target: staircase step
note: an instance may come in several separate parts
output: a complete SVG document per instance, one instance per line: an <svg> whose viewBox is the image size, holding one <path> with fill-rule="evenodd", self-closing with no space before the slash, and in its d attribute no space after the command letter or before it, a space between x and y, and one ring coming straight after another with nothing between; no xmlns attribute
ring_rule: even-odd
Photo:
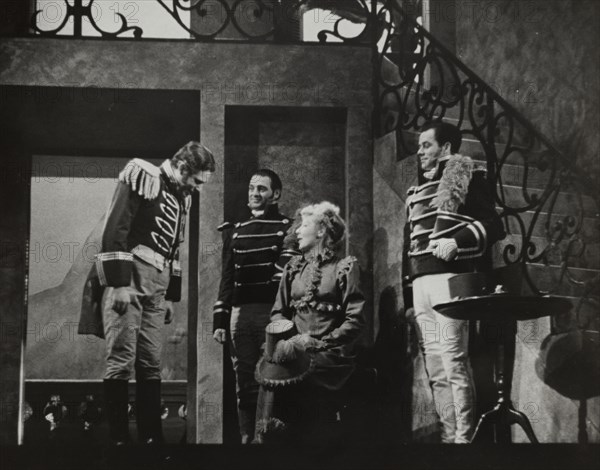
<svg viewBox="0 0 600 470"><path fill-rule="evenodd" d="M569 258L568 264L570 267L596 270L600 270L600 244L596 241L585 246L582 256L573 256ZM503 252L505 248L510 245L515 246L520 251L522 243L522 236L514 234L508 234L505 238L494 245L493 251L494 265L500 265L504 264ZM566 250L569 242L563 241L553 250L549 251L547 258L549 264L555 266L560 266L562 261L561 256L561 250ZM536 246L536 251L533 255L537 254L547 247L549 241L544 237L532 237L531 242ZM580 249L579 244L573 248Z"/></svg>
<svg viewBox="0 0 600 470"><path fill-rule="evenodd" d="M574 298L581 298L584 293L584 287L569 282L567 275L565 274L560 282L562 272L562 268L558 266L540 264L536 263L527 263L527 274L540 292L546 293ZM597 281L600 274L600 270L570 267L569 272L570 276L575 280L579 282L584 282ZM530 295L535 294L524 277L521 295ZM504 266L504 263L498 263L493 266L498 267Z"/></svg>
<svg viewBox="0 0 600 470"><path fill-rule="evenodd" d="M478 161L486 161L486 154L480 141L470 136L463 136L460 153L469 156ZM508 155L505 163L513 165L522 165L523 159L517 150L522 150L526 154L527 160L531 166L537 162L541 154L540 152L526 151L525 148L512 145L516 150ZM405 130L403 133L403 137L409 148L414 148L415 154L418 148L419 131ZM499 158L503 156L506 149L506 145L502 143L495 143L496 154Z"/></svg>
<svg viewBox="0 0 600 470"><path fill-rule="evenodd" d="M385 56L381 66L381 75L385 82L389 84L398 84L402 81L399 74L398 69L393 60L399 54L395 54L388 59ZM511 139L512 146L516 147L527 148L529 145L530 134L528 130L515 123ZM455 125L463 129L470 126L467 114L463 115L462 125L459 126L460 109L459 105L446 109L445 114L442 120L451 124ZM505 145L508 141L510 130L509 126L499 121L497 124L497 132L495 139L498 144ZM404 100L406 91L408 87L403 87L397 90L405 103L407 113L412 113L416 110L414 99ZM469 155L476 153L477 149L469 153L467 150L461 149L462 153ZM504 149L503 147L497 150L497 154L501 156ZM530 159L536 158L539 153L530 156ZM415 95L414 88L411 88L410 94Z"/></svg>
<svg viewBox="0 0 600 470"><path fill-rule="evenodd" d="M596 241L600 239L600 218L585 217L582 223L582 227L580 235L586 242ZM533 230L532 236L545 238L547 237L545 225L547 216L547 213L542 212L539 216ZM517 220L513 217L509 217L505 219L506 230L510 233L515 234L520 234L521 232ZM527 231L530 226L533 218L535 214L533 210L520 214L520 216ZM552 224L561 220L560 216L555 215L552 219Z"/></svg>
<svg viewBox="0 0 600 470"><path fill-rule="evenodd" d="M513 146L523 147L527 147L527 139L528 137L527 133L523 128L520 132L514 129L511 141ZM498 143L506 144L508 141L510 128L507 125L497 124L497 128L498 132L495 139ZM445 116L442 120L458 127L464 128L469 126L468 119L463 118L462 126L459 126L459 120L457 116L456 117L457 111L448 113L452 116Z"/></svg>
<svg viewBox="0 0 600 470"><path fill-rule="evenodd" d="M573 297L580 297L584 294L582 286L578 286L570 283L565 275L560 284L558 284L561 274L561 268L556 266L548 266L541 264L528 264L527 268L529 273L529 277L533 280L538 288L543 291L547 291L552 294L557 295L561 295ZM589 281L599 276L600 271L580 268L570 268L569 272L573 279L580 281ZM525 287L525 293L528 293L529 288Z"/></svg>
<svg viewBox="0 0 600 470"><path fill-rule="evenodd" d="M553 214L573 214L576 207L578 207L578 194L567 192L560 192L557 197L554 205ZM503 193L506 205L513 208L523 207L527 205L524 200L521 186L503 185ZM587 196L582 196L583 216L593 218L598 217L598 209L593 199ZM531 188L527 190L530 197L536 196L541 197L545 190Z"/></svg>
<svg viewBox="0 0 600 470"><path fill-rule="evenodd" d="M525 171L523 166L517 164L520 160L518 156L513 153L507 159L501 170L504 194L508 205L514 207L522 207L526 205L522 195L523 180ZM542 171L536 168L534 164L530 164L527 179L529 195L542 195L550 177L550 171ZM572 192L560 192L553 212L560 214L572 213L572 209L577 203L577 195ZM461 148L461 153L468 155L485 165L486 157L480 142L466 137ZM599 209L591 197L583 197L584 207L584 212L587 216L597 217ZM403 131L403 137L408 146L414 145L415 150L417 147L419 133L414 131ZM501 144L496 144L496 150L501 155L504 150L505 146ZM536 154L529 154L530 163L535 163Z"/></svg>
<svg viewBox="0 0 600 470"><path fill-rule="evenodd" d="M503 164L497 176L501 177L503 185L519 186L520 187L524 185L525 181L525 167L520 164L510 164L511 160L516 162L517 158L511 158L510 156L506 163ZM530 165L527 174L527 188L543 189L547 187L551 177L551 171L541 171L534 165ZM485 167L487 163L484 155L478 155L472 158L481 165Z"/></svg>
<svg viewBox="0 0 600 470"><path fill-rule="evenodd" d="M525 170L522 164L523 160L515 153L508 156L500 171L503 184L518 186L522 186L524 182ZM528 188L533 188L542 189L546 187L551 176L551 171L540 171L534 163L529 165L527 177ZM486 156L480 143L472 139L464 138L461 148L461 153L471 156L477 162L485 166L487 163ZM418 133L411 131L404 131L403 133L407 143L416 149L418 142ZM501 144L496 144L497 152L504 152L505 146Z"/></svg>

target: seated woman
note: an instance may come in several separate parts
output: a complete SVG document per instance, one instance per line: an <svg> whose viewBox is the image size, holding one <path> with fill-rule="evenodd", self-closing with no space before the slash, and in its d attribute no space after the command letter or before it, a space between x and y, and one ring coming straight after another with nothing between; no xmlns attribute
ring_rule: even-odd
<svg viewBox="0 0 600 470"><path fill-rule="evenodd" d="M293 257L285 267L271 315L271 327L276 322L287 324L289 319L294 323L296 335L278 343L276 353L289 349L298 348L307 353L311 360L310 372L299 382L290 387L279 387L274 399L285 399L294 403L296 414L291 419L304 430L309 426L321 426L323 419L330 419L328 406L335 397L335 392L341 389L354 370L354 347L366 323L363 315L364 297L359 286L359 267L355 257L339 258L335 251L341 244L345 231L345 223L339 215L339 208L328 201L306 207L301 210L302 223L296 230L298 247L302 255ZM261 379L261 362L256 377L264 385L276 383ZM258 416L257 422L265 422L266 415ZM285 419L290 420L290 413Z"/></svg>

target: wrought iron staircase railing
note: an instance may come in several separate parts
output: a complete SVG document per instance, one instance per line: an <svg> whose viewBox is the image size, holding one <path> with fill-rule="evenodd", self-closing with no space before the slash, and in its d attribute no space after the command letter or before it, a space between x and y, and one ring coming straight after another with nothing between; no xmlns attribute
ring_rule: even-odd
<svg viewBox="0 0 600 470"><path fill-rule="evenodd" d="M585 305L598 309L597 295L600 287L599 242L599 201L597 187L591 177L577 165L577 158L564 155L519 112L416 21L414 12L407 13L397 0L385 0L372 7L371 30L383 32L376 40L380 47L374 52L375 108L374 130L379 136L395 131L399 160L416 153L416 137L419 129L428 120L446 120L460 127L470 155L485 161L490 181L494 184L497 206L509 234L497 255L500 264L520 263L529 289L535 294L560 293L578 298L577 311Z"/></svg>
<svg viewBox="0 0 600 470"><path fill-rule="evenodd" d="M369 45L373 48L375 116L374 122L375 136L395 132L398 145L398 159L415 153L415 136L423 123L432 120L448 120L461 128L465 141L463 152L484 161L495 189L497 205L510 236L500 247L497 260L504 264L520 263L529 289L536 294L561 293L580 298L580 305L589 301L600 288L599 198L594 180L578 166L576 157L567 157L526 118L416 21L421 7L420 0L228 0L153 0L196 41L216 41L227 27L238 40L262 41L271 40L292 42L302 39L280 34L282 25L305 11L316 8L333 11L338 17L329 29L319 32L318 39L326 43L331 37L344 43ZM95 23L93 10L96 0L64 0L66 15L59 26L52 30L41 30L37 23L39 11L32 16L31 27L39 36L59 35L69 20L73 21L73 36L82 37L82 21L89 21L92 28L103 37L114 39L127 33L138 39L144 38L142 27L129 25L126 16L116 13L121 23L116 31L105 32ZM341 27L345 20L363 26L359 33L346 37ZM268 19L260 30L253 21L241 21L239 11L246 5L245 13L258 22ZM192 14L196 21L183 22L182 12ZM210 20L213 30L202 25L202 19Z"/></svg>

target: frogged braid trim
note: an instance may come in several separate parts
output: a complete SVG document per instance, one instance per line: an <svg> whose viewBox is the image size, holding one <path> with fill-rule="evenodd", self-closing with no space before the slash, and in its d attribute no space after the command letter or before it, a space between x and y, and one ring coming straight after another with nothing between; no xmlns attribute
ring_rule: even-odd
<svg viewBox="0 0 600 470"><path fill-rule="evenodd" d="M142 159L136 158L127 163L125 167L119 175L119 180L124 183L130 186L134 192L136 192L141 196L149 200L155 199L159 195L160 189L160 168Z"/></svg>
<svg viewBox="0 0 600 470"><path fill-rule="evenodd" d="M437 194L430 203L430 207L435 207L441 210L456 213L460 205L464 204L467 194L469 185L471 181L474 168L474 163L471 157L454 154L447 162L437 190Z"/></svg>

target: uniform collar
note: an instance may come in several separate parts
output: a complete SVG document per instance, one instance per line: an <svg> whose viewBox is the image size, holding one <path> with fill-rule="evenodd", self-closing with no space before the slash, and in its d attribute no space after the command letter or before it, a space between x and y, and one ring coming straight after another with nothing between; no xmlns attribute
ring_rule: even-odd
<svg viewBox="0 0 600 470"><path fill-rule="evenodd" d="M423 180L421 184L432 181L435 181L440 179L442 175L445 168L447 162L451 157L453 155L446 155L446 156L439 158L436 165L433 169L426 171L422 173L422 178Z"/></svg>
<svg viewBox="0 0 600 470"><path fill-rule="evenodd" d="M174 170L169 160L167 159L162 163L160 167L161 171L166 177L169 182L173 184L177 184L177 181L175 175Z"/></svg>
<svg viewBox="0 0 600 470"><path fill-rule="evenodd" d="M278 203L268 204L264 211L252 211L252 219L273 219L279 217Z"/></svg>
<svg viewBox="0 0 600 470"><path fill-rule="evenodd" d="M174 170L169 160L167 159L162 163L160 167L161 173L165 182L169 189L182 204L187 208L188 204L187 197L182 194L179 185L175 176Z"/></svg>

